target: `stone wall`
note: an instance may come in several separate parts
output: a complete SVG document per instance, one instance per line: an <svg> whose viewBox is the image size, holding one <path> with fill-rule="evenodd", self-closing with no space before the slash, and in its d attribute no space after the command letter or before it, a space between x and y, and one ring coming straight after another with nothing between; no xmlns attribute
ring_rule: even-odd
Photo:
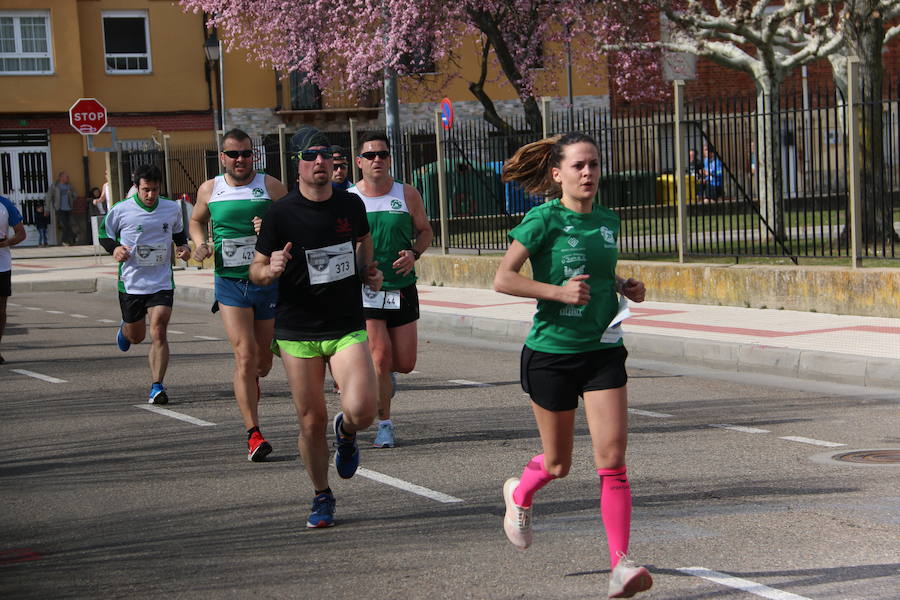
<svg viewBox="0 0 900 600"><path fill-rule="evenodd" d="M653 301L793 310L896 318L900 317L900 269L884 268L852 269L848 267L687 264L640 261L619 261L617 272L620 276L638 278L646 283L647 299ZM440 255L438 249L431 248L415 266L422 284L459 287L490 288L501 256ZM522 272L530 277L530 268L527 262Z"/></svg>

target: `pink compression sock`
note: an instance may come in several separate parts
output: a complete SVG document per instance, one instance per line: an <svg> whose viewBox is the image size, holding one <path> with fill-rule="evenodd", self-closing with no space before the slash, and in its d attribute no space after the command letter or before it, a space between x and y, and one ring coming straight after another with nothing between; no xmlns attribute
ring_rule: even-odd
<svg viewBox="0 0 900 600"><path fill-rule="evenodd" d="M540 454L532 458L530 462L526 465L520 478L520 482L513 493L513 497L514 501L518 506L527 508L531 506L534 493L540 489L555 477L546 471L544 467L544 455Z"/></svg>
<svg viewBox="0 0 900 600"><path fill-rule="evenodd" d="M615 567L619 560L618 552L627 554L629 541L632 505L632 496L625 466L613 469L598 469L597 473L601 478L601 515L606 532L610 555L611 567Z"/></svg>

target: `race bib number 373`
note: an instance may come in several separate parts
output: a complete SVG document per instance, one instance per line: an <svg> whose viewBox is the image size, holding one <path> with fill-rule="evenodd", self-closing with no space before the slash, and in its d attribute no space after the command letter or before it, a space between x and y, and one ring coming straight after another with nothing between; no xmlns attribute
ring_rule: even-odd
<svg viewBox="0 0 900 600"><path fill-rule="evenodd" d="M356 275L353 247L350 241L322 248L305 251L307 262L310 285L322 284L340 280Z"/></svg>

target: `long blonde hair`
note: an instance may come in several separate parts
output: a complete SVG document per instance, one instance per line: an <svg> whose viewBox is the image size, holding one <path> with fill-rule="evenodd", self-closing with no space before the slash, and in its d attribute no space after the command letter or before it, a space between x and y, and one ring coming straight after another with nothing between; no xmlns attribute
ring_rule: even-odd
<svg viewBox="0 0 900 600"><path fill-rule="evenodd" d="M596 141L590 136L582 133L569 133L546 138L520 147L511 158L507 160L502 169L502 181L507 182L518 182L529 194L557 196L561 192L560 187L551 177L551 168L560 166L565 147L573 144L585 142L597 147Z"/></svg>

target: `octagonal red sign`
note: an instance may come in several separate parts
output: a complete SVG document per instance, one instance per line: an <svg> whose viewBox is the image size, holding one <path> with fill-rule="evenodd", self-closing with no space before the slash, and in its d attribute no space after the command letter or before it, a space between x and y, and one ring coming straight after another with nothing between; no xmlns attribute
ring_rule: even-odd
<svg viewBox="0 0 900 600"><path fill-rule="evenodd" d="M82 98L73 104L69 111L70 121L71 126L83 135L93 135L99 133L107 124L107 112L105 107L97 100L93 98Z"/></svg>

